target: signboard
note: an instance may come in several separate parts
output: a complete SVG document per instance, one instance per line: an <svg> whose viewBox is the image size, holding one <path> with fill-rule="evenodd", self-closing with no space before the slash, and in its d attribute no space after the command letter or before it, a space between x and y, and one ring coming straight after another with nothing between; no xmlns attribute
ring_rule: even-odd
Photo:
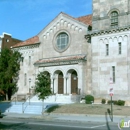
<svg viewBox="0 0 130 130"><path fill-rule="evenodd" d="M113 83L112 78L110 78L109 87L109 88L108 92L110 96L113 96L114 92Z"/></svg>

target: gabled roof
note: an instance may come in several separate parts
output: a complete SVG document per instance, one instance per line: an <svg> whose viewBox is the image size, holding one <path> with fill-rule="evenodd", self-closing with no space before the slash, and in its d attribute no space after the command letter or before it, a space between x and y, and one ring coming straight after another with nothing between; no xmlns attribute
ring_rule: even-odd
<svg viewBox="0 0 130 130"><path fill-rule="evenodd" d="M39 41L39 37L37 36L35 36L31 38L17 44L11 47L14 48L23 46L32 45L37 43L41 43Z"/></svg>
<svg viewBox="0 0 130 130"><path fill-rule="evenodd" d="M92 25L92 15L80 16L82 17L75 18L69 15L62 12L57 16L57 17L61 14L65 15L71 18L72 19L73 19L84 24L88 25ZM38 36L35 36L31 38L17 44L11 47L14 48L25 46L31 45L35 44L40 43L39 38ZM48 26L50 23L47 25Z"/></svg>
<svg viewBox="0 0 130 130"><path fill-rule="evenodd" d="M92 25L92 14L87 15L76 18L73 17L65 13L61 12L63 14L74 19L87 25Z"/></svg>
<svg viewBox="0 0 130 130"><path fill-rule="evenodd" d="M93 26L92 25L92 15L85 15L87 16L83 16L76 18L77 20L85 24Z"/></svg>

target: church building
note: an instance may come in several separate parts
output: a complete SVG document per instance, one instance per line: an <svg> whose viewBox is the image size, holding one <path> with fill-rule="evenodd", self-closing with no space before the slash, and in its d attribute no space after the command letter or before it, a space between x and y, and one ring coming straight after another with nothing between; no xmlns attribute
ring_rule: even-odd
<svg viewBox="0 0 130 130"><path fill-rule="evenodd" d="M33 92L35 85L35 81L36 77L39 72L43 72L50 76L51 84L51 88L53 95L49 97L46 101L49 102L74 102L78 101L86 95L89 94L93 95L96 98L109 98L109 94L110 86L113 90L112 92L114 98L117 99L129 100L130 96L130 45L129 41L130 27L130 0L93 0L93 14L79 17L75 18L66 14L62 12L53 20L42 30L35 36L25 41L12 46L12 49L19 51L22 55L23 59L21 63L21 67L18 84L18 90L17 95L25 94L26 95ZM33 101L38 100L36 96L32 97Z"/></svg>

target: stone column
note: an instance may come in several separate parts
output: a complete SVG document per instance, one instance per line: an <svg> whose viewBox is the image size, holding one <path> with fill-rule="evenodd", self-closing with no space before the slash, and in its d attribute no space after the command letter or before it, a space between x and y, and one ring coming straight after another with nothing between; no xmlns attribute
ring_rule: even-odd
<svg viewBox="0 0 130 130"><path fill-rule="evenodd" d="M70 94L71 94L71 73L68 73L67 86L67 93Z"/></svg>
<svg viewBox="0 0 130 130"><path fill-rule="evenodd" d="M68 84L67 85L68 82L68 76L65 76L64 79L64 94L68 94L68 88L67 90Z"/></svg>

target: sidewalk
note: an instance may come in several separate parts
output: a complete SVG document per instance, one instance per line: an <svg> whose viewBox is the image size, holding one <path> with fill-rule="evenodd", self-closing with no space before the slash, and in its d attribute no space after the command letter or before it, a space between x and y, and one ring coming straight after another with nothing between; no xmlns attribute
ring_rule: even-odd
<svg viewBox="0 0 130 130"><path fill-rule="evenodd" d="M30 119L34 119L42 121L67 121L82 122L106 122L105 115L92 115L76 114L59 114L61 113L53 114L49 114L45 113L44 115L28 114L11 113L10 113L3 113L4 117L0 119L25 119L23 118ZM130 120L130 116L126 117L128 116L113 116L113 123L117 123L123 118L129 120ZM109 117L108 115L108 121L111 122L110 118Z"/></svg>

